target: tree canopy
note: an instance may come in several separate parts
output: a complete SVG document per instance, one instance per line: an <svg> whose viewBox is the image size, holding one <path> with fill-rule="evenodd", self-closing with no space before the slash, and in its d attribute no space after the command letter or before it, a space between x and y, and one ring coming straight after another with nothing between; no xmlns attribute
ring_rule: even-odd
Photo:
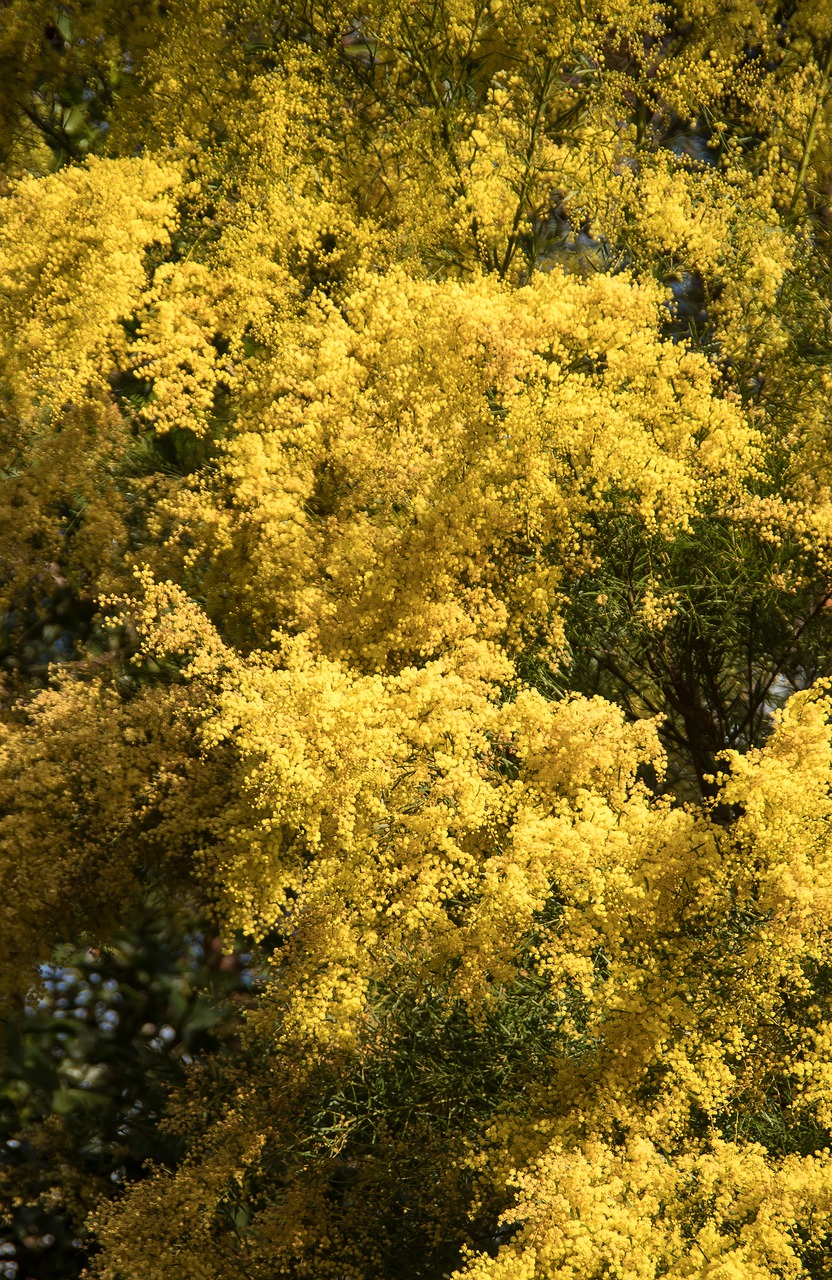
<svg viewBox="0 0 832 1280"><path fill-rule="evenodd" d="M85 1236L76 1264L98 1280L379 1280L812 1279L832 1275L832 33L828 0L139 0L6 0L0 11L0 595L3 680L0 701L0 991L9 1018L14 1130L0 1187L7 1219L39 1203ZM62 1074L49 1103L22 1091L23 1062L43 1059L25 1002L62 956L85 991L103 956L152 1030L166 1017L188 1053L164 1071L146 1062L157 1136L139 1142L134 1079L114 1091L83 1160L71 1150L98 1042L80 1039L77 1098ZM233 956L223 981L234 1011L199 1015L206 974L193 919Z"/></svg>

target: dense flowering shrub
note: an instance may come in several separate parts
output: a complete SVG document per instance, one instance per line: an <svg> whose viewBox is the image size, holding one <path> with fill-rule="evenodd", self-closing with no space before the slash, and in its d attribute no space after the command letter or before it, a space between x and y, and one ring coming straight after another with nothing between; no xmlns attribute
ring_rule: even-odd
<svg viewBox="0 0 832 1280"><path fill-rule="evenodd" d="M40 1200L90 1218L89 1274L105 1280L439 1277L503 1280L822 1277L832 1254L832 447L830 292L832 51L827 0L557 0L139 2L12 0L3 9L3 184L0 202L0 554L3 625L0 991L11 1011L62 946L114 946L151 896L256 953L261 976L222 1052L207 1046L169 1086L161 1157L108 1195L65 1155Z"/></svg>

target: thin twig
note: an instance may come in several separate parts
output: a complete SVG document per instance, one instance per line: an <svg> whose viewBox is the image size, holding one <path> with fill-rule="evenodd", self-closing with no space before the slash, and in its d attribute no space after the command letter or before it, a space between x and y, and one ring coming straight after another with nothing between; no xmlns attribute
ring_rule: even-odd
<svg viewBox="0 0 832 1280"><path fill-rule="evenodd" d="M804 183L814 146L818 121L825 102L830 73L832 69L832 37L830 37L825 62L823 68L821 86L815 104L810 121L802 157L789 208L789 214L793 212Z"/></svg>

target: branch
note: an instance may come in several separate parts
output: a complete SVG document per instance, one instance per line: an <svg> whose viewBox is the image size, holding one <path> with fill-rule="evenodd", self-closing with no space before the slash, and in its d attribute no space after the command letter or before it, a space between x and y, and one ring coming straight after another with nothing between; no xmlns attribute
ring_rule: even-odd
<svg viewBox="0 0 832 1280"><path fill-rule="evenodd" d="M804 183L808 167L815 144L816 130L821 111L825 104L827 87L832 66L832 38L830 38L825 61L822 71L821 87L817 97L810 121L806 140L788 212L793 212Z"/></svg>
<svg viewBox="0 0 832 1280"><path fill-rule="evenodd" d="M42 119L34 109L24 105L22 109L25 116L45 135L49 138L61 149L66 151L75 159L79 154L69 135L47 120Z"/></svg>

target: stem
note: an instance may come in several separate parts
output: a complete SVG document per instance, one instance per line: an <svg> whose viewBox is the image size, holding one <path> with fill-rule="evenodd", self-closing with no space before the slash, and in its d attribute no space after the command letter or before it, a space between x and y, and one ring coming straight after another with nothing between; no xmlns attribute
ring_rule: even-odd
<svg viewBox="0 0 832 1280"><path fill-rule="evenodd" d="M518 202L503 261L499 273L502 278L506 276L515 253L519 239L519 231L526 204L527 197L532 184L532 164L537 144L537 138L542 114L547 101L554 74L554 60L550 58L542 78L540 95L531 124L528 144L525 157L525 172L518 198Z"/></svg>
<svg viewBox="0 0 832 1280"><path fill-rule="evenodd" d="M830 38L822 74L821 87L817 97L810 121L805 144L789 208L790 214L794 211L798 198L803 187L815 142L818 121L826 99L826 92L832 67L832 38Z"/></svg>

